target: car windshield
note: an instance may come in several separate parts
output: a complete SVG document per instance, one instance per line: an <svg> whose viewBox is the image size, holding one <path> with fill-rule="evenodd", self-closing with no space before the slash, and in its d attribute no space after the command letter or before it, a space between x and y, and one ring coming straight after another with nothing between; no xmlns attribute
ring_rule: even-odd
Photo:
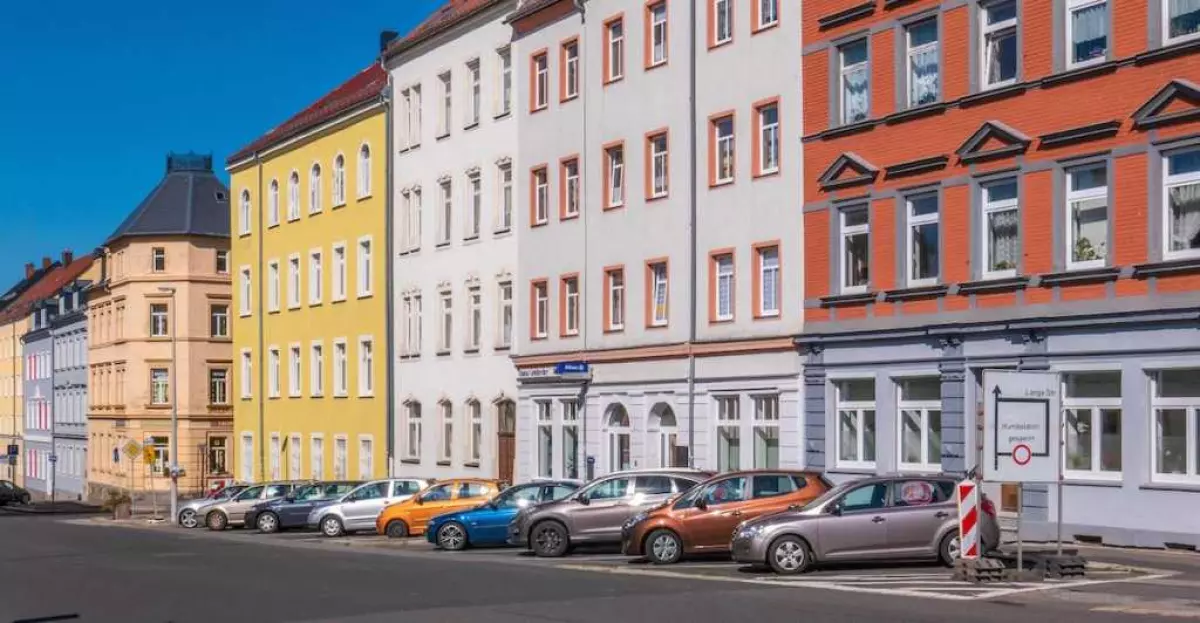
<svg viewBox="0 0 1200 623"><path fill-rule="evenodd" d="M235 497L239 501L253 499L257 498L264 488L263 486L257 486L245 490Z"/></svg>
<svg viewBox="0 0 1200 623"><path fill-rule="evenodd" d="M510 488L498 495L493 500L493 504L498 508L515 508L528 506L537 502L540 494L541 485L525 485Z"/></svg>
<svg viewBox="0 0 1200 623"><path fill-rule="evenodd" d="M828 490L823 494L804 505L800 510L809 510L820 506L830 500L843 494L854 483L850 482L844 482Z"/></svg>

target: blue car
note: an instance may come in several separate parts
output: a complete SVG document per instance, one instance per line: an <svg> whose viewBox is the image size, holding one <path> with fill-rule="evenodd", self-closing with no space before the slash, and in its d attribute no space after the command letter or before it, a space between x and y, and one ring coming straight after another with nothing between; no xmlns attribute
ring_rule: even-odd
<svg viewBox="0 0 1200 623"><path fill-rule="evenodd" d="M573 480L539 480L505 489L489 501L475 508L439 515L430 520L425 531L427 540L445 550L457 551L470 546L502 546L506 544L508 525L520 510L526 507L563 498L573 493L583 483Z"/></svg>
<svg viewBox="0 0 1200 623"><path fill-rule="evenodd" d="M304 528L310 511L317 506L330 503L362 483L349 481L334 481L314 483L300 487L292 495L260 503L246 512L244 525L248 527L253 526L263 533L272 533L291 528Z"/></svg>

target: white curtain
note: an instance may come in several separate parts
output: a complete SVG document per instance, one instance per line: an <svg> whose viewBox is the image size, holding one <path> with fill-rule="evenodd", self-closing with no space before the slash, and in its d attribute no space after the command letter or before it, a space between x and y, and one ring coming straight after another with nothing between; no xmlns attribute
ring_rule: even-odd
<svg viewBox="0 0 1200 623"><path fill-rule="evenodd" d="M1172 225L1171 236L1171 250L1183 250L1200 248L1200 184L1190 184L1169 189Z"/></svg>
<svg viewBox="0 0 1200 623"><path fill-rule="evenodd" d="M869 86L868 71L865 65L854 69L844 74L843 102L844 110L844 123L852 123L866 119L869 115Z"/></svg>
<svg viewBox="0 0 1200 623"><path fill-rule="evenodd" d="M1104 3L1073 12L1071 16L1072 44L1074 48L1074 61L1082 61L1102 55L1106 48L1106 41L1108 26L1108 5Z"/></svg>
<svg viewBox="0 0 1200 623"><path fill-rule="evenodd" d="M1015 269L1017 265L1017 250L1019 227L1017 210L1007 210L1000 212L994 212L989 215L989 230L990 248L989 269L994 270L1002 270Z"/></svg>
<svg viewBox="0 0 1200 623"><path fill-rule="evenodd" d="M934 102L937 98L939 70L938 63L938 47L931 47L915 53L911 57L912 69L911 73L912 81L910 88L911 101L913 105L922 105Z"/></svg>
<svg viewBox="0 0 1200 623"><path fill-rule="evenodd" d="M1169 12L1168 16L1170 21L1169 26L1170 36L1175 37L1197 32L1200 28L1200 0L1169 0L1168 6Z"/></svg>

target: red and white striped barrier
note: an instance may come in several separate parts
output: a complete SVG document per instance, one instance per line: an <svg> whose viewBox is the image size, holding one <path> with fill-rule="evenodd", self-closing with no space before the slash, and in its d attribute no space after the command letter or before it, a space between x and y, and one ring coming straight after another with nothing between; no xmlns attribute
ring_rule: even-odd
<svg viewBox="0 0 1200 623"><path fill-rule="evenodd" d="M959 517L960 554L962 558L974 559L979 557L979 492L978 483L971 480L966 480L959 483L956 488Z"/></svg>

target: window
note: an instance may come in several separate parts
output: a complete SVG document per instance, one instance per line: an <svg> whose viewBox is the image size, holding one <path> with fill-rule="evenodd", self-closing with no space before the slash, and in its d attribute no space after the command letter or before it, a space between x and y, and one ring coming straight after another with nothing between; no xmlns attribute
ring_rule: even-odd
<svg viewBox="0 0 1200 623"><path fill-rule="evenodd" d="M580 186L579 163L578 158L570 158L562 162L561 167L562 199L561 197L562 209L561 218L570 218L578 216L580 203Z"/></svg>
<svg viewBox="0 0 1200 623"><path fill-rule="evenodd" d="M1019 62L1017 24L1018 20L1016 0L1003 0L989 3L981 7L982 20L982 52L981 61L983 65L981 73L984 88L991 88L1016 82Z"/></svg>
<svg viewBox="0 0 1200 623"><path fill-rule="evenodd" d="M403 298L403 311L405 319L404 332L404 346L403 355L411 357L420 355L421 341L421 295L417 293L408 293Z"/></svg>
<svg viewBox="0 0 1200 623"><path fill-rule="evenodd" d="M723 44L732 41L733 35L733 0L710 0L712 4L711 17L711 26L712 30L711 43L710 47Z"/></svg>
<svg viewBox="0 0 1200 623"><path fill-rule="evenodd" d="M1117 370L1080 373L1067 373L1062 375L1063 385L1062 391L1064 415L1064 475L1090 478L1109 476L1119 479L1122 468L1122 447L1121 372Z"/></svg>
<svg viewBox="0 0 1200 623"><path fill-rule="evenodd" d="M533 339L543 339L548 336L549 309L548 288L547 284L544 280L532 283L533 307L534 314L533 323Z"/></svg>
<svg viewBox="0 0 1200 623"><path fill-rule="evenodd" d="M940 268L939 243L940 239L939 222L939 199L936 192L909 197L906 202L908 214L907 244L909 272L907 286L912 287L935 284L938 280Z"/></svg>
<svg viewBox="0 0 1200 623"><path fill-rule="evenodd" d="M480 347L482 328L482 296L479 287L473 287L468 289L468 317L467 348L472 351L477 351Z"/></svg>
<svg viewBox="0 0 1200 623"><path fill-rule="evenodd" d="M754 400L754 469L779 469L779 396L756 396Z"/></svg>
<svg viewBox="0 0 1200 623"><path fill-rule="evenodd" d="M735 145L734 138L734 118L731 114L713 119L710 123L710 142L712 151L710 155L710 185L729 183L734 180Z"/></svg>
<svg viewBox="0 0 1200 623"><path fill-rule="evenodd" d="M1109 11L1108 0L1067 0L1068 14L1066 18L1067 66L1071 68L1102 62L1106 59L1108 50Z"/></svg>
<svg viewBox="0 0 1200 623"><path fill-rule="evenodd" d="M299 478L301 473L301 454L302 450L301 443L301 438L299 434L294 434L284 442L288 445L289 459L289 477L295 478Z"/></svg>
<svg viewBox="0 0 1200 623"><path fill-rule="evenodd" d="M309 274L309 301L310 305L321 304L323 295L322 288L323 283L322 264L322 253L319 249L310 251Z"/></svg>
<svg viewBox="0 0 1200 623"><path fill-rule="evenodd" d="M294 254L288 258L288 309L300 307L300 290L301 286L300 267L300 260L298 255Z"/></svg>
<svg viewBox="0 0 1200 623"><path fill-rule="evenodd" d="M649 167L648 176L650 183L647 194L648 198L658 198L667 197L669 190L669 168L668 135L666 131L647 137L647 148Z"/></svg>
<svg viewBox="0 0 1200 623"><path fill-rule="evenodd" d="M169 391L169 370L165 368L153 368L151 371L151 404L156 405L163 405L170 404Z"/></svg>
<svg viewBox="0 0 1200 623"><path fill-rule="evenodd" d="M229 309L228 305L210 305L210 337L217 338L229 338Z"/></svg>
<svg viewBox="0 0 1200 623"><path fill-rule="evenodd" d="M269 479L276 480L280 478L280 465L281 439L277 433L272 433L270 437L269 452ZM282 497L284 492L281 486L276 485L274 486L267 486L268 490L265 495L269 498Z"/></svg>
<svg viewBox="0 0 1200 623"><path fill-rule="evenodd" d="M840 120L843 125L856 123L867 119L870 115L870 76L868 43L865 38L841 45L838 51L840 67Z"/></svg>
<svg viewBox="0 0 1200 623"><path fill-rule="evenodd" d="M542 110L548 107L549 99L549 74L548 57L547 53L543 51L534 55L531 60L532 66L532 71L534 83L531 95L533 99L531 106L531 111L537 111Z"/></svg>
<svg viewBox="0 0 1200 623"><path fill-rule="evenodd" d="M415 251L420 250L422 229L422 192L420 188L413 188L406 194L407 204L407 215L406 219L407 223L408 251Z"/></svg>
<svg viewBox="0 0 1200 623"><path fill-rule="evenodd" d="M319 397L323 396L323 381L324 373L323 344L319 342L313 342L310 348L310 395L313 397Z"/></svg>
<svg viewBox="0 0 1200 623"><path fill-rule="evenodd" d="M403 448L405 458L411 460L419 460L421 451L422 440L421 413L421 403L409 400L405 405L404 415L405 423L405 442Z"/></svg>
<svg viewBox="0 0 1200 623"><path fill-rule="evenodd" d="M368 337L360 337L358 347L358 395L361 397L369 397L374 395L374 382L375 378L373 344L372 338Z"/></svg>
<svg viewBox="0 0 1200 623"><path fill-rule="evenodd" d="M254 465L253 454L254 445L252 433L243 433L242 438L240 466L241 465L242 480L246 482L253 482L253 469ZM261 486L253 488L261 491Z"/></svg>
<svg viewBox="0 0 1200 623"><path fill-rule="evenodd" d="M668 59L668 23L667 2L663 0L646 8L649 45L647 51L650 55L644 60L647 67L654 67L666 63Z"/></svg>
<svg viewBox="0 0 1200 623"><path fill-rule="evenodd" d="M370 237L364 237L359 239L357 253L357 293L360 298L372 295L373 272L372 255L372 241Z"/></svg>
<svg viewBox="0 0 1200 623"><path fill-rule="evenodd" d="M321 188L321 169L319 164L313 164L310 174L309 210L310 214L318 213L322 210L321 199L322 195Z"/></svg>
<svg viewBox="0 0 1200 623"><path fill-rule="evenodd" d="M553 477L553 419L552 404L548 401L535 401L537 412L537 453L538 461L537 472L540 477Z"/></svg>
<svg viewBox="0 0 1200 623"><path fill-rule="evenodd" d="M439 342L438 349L440 353L448 353L451 349L453 343L452 339L453 335L453 313L452 294L448 292L443 292L440 296L439 301L440 309L439 316L440 320L439 331Z"/></svg>
<svg viewBox="0 0 1200 623"><path fill-rule="evenodd" d="M842 380L836 384L836 410L838 422L838 465L842 467L874 468L875 458L876 417L875 404L875 385L873 379Z"/></svg>
<svg viewBox="0 0 1200 623"><path fill-rule="evenodd" d="M268 273L267 306L268 312L277 312L280 308L280 270L278 260L270 260L268 263Z"/></svg>
<svg viewBox="0 0 1200 623"><path fill-rule="evenodd" d="M710 269L713 275L713 283L715 284L713 318L716 322L731 321L734 317L734 300L735 296L734 275L734 259L732 254L724 253L713 256L710 263Z"/></svg>
<svg viewBox="0 0 1200 623"><path fill-rule="evenodd" d="M228 473L227 462L227 437L211 437L208 441L208 473L211 475L220 475Z"/></svg>
<svg viewBox="0 0 1200 623"><path fill-rule="evenodd" d="M499 203L500 207L499 222L498 232L506 232L510 230L512 226L513 212L513 180L512 167L510 163L505 163L498 166L498 175L500 182L500 189L501 195Z"/></svg>
<svg viewBox="0 0 1200 623"><path fill-rule="evenodd" d="M169 335L168 308L167 304L150 304L150 335L153 337L165 337Z"/></svg>
<svg viewBox="0 0 1200 623"><path fill-rule="evenodd" d="M760 176L779 172L780 163L780 130L779 107L776 101L757 106L755 122L757 126L756 138L758 143L756 158L755 174Z"/></svg>
<svg viewBox="0 0 1200 623"><path fill-rule="evenodd" d="M154 247L152 250L152 272L159 273L165 272L166 268L166 255L165 248L161 247Z"/></svg>
<svg viewBox="0 0 1200 623"><path fill-rule="evenodd" d="M1107 257L1109 232L1108 204L1107 165L1101 164L1074 168L1067 171L1067 195L1066 199L1068 231L1067 247L1068 251L1067 266L1072 269L1104 266Z"/></svg>
<svg viewBox="0 0 1200 623"><path fill-rule="evenodd" d="M467 81L468 91L471 97L466 122L466 126L471 127L478 124L480 119L482 101L481 92L481 83L480 66L478 58L467 63L466 67L467 71Z"/></svg>
<svg viewBox="0 0 1200 623"><path fill-rule="evenodd" d="M498 64L500 68L500 87L498 90L500 94L499 111L500 115L504 115L511 112L513 84L511 53L510 48L506 47L497 51L498 60Z"/></svg>
<svg viewBox="0 0 1200 623"><path fill-rule="evenodd" d="M578 39L573 39L561 45L560 60L562 64L561 74L561 87L560 100L565 101L576 97L579 93L580 69Z"/></svg>
<svg viewBox="0 0 1200 623"><path fill-rule="evenodd" d="M563 277L560 284L560 289L562 312L562 325L560 329L561 334L565 336L579 335L580 305L580 294L578 276Z"/></svg>
<svg viewBox="0 0 1200 623"><path fill-rule="evenodd" d="M840 236L841 243L842 273L841 285L843 293L865 292L869 285L870 224L868 208L864 206L845 209L840 212L841 229Z"/></svg>
<svg viewBox="0 0 1200 623"><path fill-rule="evenodd" d="M313 435L310 440L310 477L315 480L320 480L324 478L324 463L323 459L324 449L324 440L321 436Z"/></svg>
<svg viewBox="0 0 1200 623"><path fill-rule="evenodd" d="M333 393L335 397L344 397L348 394L347 345L344 339L335 339L334 344L333 377L334 382Z"/></svg>
<svg viewBox="0 0 1200 623"><path fill-rule="evenodd" d="M649 326L666 326L668 322L668 297L669 287L667 262L653 262L648 265L649 305L650 309Z"/></svg>
<svg viewBox="0 0 1200 623"><path fill-rule="evenodd" d="M758 283L754 293L757 299L755 307L759 317L776 317L780 315L781 306L780 279L780 262L778 246L760 246L755 249L756 259L758 265L756 269L758 279Z"/></svg>
<svg viewBox="0 0 1200 623"><path fill-rule="evenodd" d="M513 303L513 292L511 282L503 282L499 284L499 323L500 327L499 346L505 348L511 346L512 342L513 316L514 312Z"/></svg>
<svg viewBox="0 0 1200 623"><path fill-rule="evenodd" d="M446 72L438 76L440 91L441 104L439 108L438 123L438 139L450 135L450 126L452 118L452 93L453 89L452 76L450 72Z"/></svg>
<svg viewBox="0 0 1200 623"><path fill-rule="evenodd" d="M279 200L279 185L277 180L273 179L269 182L268 191L268 226L276 226L280 223Z"/></svg>
<svg viewBox="0 0 1200 623"><path fill-rule="evenodd" d="M214 272L217 274L229 274L229 250L217 250L215 253L215 263Z"/></svg>
<svg viewBox="0 0 1200 623"><path fill-rule="evenodd" d="M605 26L606 45L605 49L606 59L605 68L606 66L605 79L606 83L614 82L622 79L624 75L624 41L623 18L617 17L607 22Z"/></svg>
<svg viewBox="0 0 1200 623"><path fill-rule="evenodd" d="M347 439L343 437L336 437L335 440L333 472L334 480L345 480L347 477L347 454L348 450L347 445Z"/></svg>
<svg viewBox="0 0 1200 623"><path fill-rule="evenodd" d="M452 218L453 208L452 183L449 179L439 183L441 208L438 217L438 246L449 244L451 237Z"/></svg>
<svg viewBox="0 0 1200 623"><path fill-rule="evenodd" d="M605 208L611 208L622 206L624 198L624 159L623 144L605 148L606 190L606 197Z"/></svg>
<svg viewBox="0 0 1200 623"><path fill-rule="evenodd" d="M470 205L466 230L466 239L474 239L479 237L481 228L482 212L482 184L480 175L477 173L473 173L468 176L469 199Z"/></svg>
<svg viewBox="0 0 1200 623"><path fill-rule="evenodd" d="M332 250L333 254L332 267L332 301L341 301L346 299L347 274L346 257L346 248L344 243L334 243Z"/></svg>
<svg viewBox="0 0 1200 623"><path fill-rule="evenodd" d="M371 154L369 145L364 144L360 147L358 159L357 184L357 193L359 200L371 196L372 171L371 170Z"/></svg>
<svg viewBox="0 0 1200 623"><path fill-rule="evenodd" d="M608 269L605 274L608 303L606 307L607 316L606 331L620 331L624 329L625 307L625 293L624 272L622 268Z"/></svg>
<svg viewBox="0 0 1200 623"><path fill-rule="evenodd" d="M298 220L300 217L300 182L298 173L293 171L289 177L288 188L288 213L287 217L289 222Z"/></svg>
<svg viewBox="0 0 1200 623"><path fill-rule="evenodd" d="M271 398L276 398L280 396L280 353L278 347L273 346L268 349L268 396Z"/></svg>
<svg viewBox="0 0 1200 623"><path fill-rule="evenodd" d="M342 154L338 154L334 160L332 186L332 201L334 207L341 206L346 203L345 183L345 159Z"/></svg>
<svg viewBox="0 0 1200 623"><path fill-rule="evenodd" d="M249 191L243 190L240 196L239 209L239 230L241 235L248 235L251 231L251 203Z"/></svg>
<svg viewBox="0 0 1200 623"><path fill-rule="evenodd" d="M440 422L439 462L448 463L452 461L454 419L452 405L449 401L443 401L439 403Z"/></svg>
<svg viewBox="0 0 1200 623"><path fill-rule="evenodd" d="M1164 12L1164 41L1169 44L1200 36L1200 4L1194 0L1164 0L1166 6Z"/></svg>
<svg viewBox="0 0 1200 623"><path fill-rule="evenodd" d="M908 104L910 108L935 103L939 98L940 54L938 36L938 18L931 18L910 25L906 28L907 50L907 66Z"/></svg>
<svg viewBox="0 0 1200 623"><path fill-rule="evenodd" d="M1019 238L1019 218L1018 187L1015 179L1006 179L983 185L983 245L985 263L983 269L983 278L1010 277L1016 275Z"/></svg>
<svg viewBox="0 0 1200 623"><path fill-rule="evenodd" d="M778 0L751 0L756 3L757 13L757 30L762 30L771 26L778 24L779 18L779 4Z"/></svg>
<svg viewBox="0 0 1200 623"><path fill-rule="evenodd" d="M939 377L918 377L898 380L899 403L897 409L899 413L899 460L901 469L916 471L941 471L941 463L941 382Z"/></svg>
<svg viewBox="0 0 1200 623"><path fill-rule="evenodd" d="M579 404L574 398L560 401L561 409L563 452L563 478L579 478L579 453L580 449L578 408Z"/></svg>
<svg viewBox="0 0 1200 623"><path fill-rule="evenodd" d="M739 396L718 396L714 397L717 415L717 461L718 471L722 472L739 470L741 465L740 420Z"/></svg>
<svg viewBox="0 0 1200 623"><path fill-rule="evenodd" d="M302 371L301 352L300 345L291 345L289 348L288 368L289 380L289 397L300 397L302 392L301 369Z"/></svg>
<svg viewBox="0 0 1200 623"><path fill-rule="evenodd" d="M251 352L247 349L241 350L241 370L239 382L240 388L240 394L243 399L248 399L252 397L252 363Z"/></svg>
<svg viewBox="0 0 1200 623"><path fill-rule="evenodd" d="M366 480L371 478L373 474L373 439L364 437L359 439L359 461L358 478L361 480Z"/></svg>
<svg viewBox="0 0 1200 623"><path fill-rule="evenodd" d="M401 91L401 113L400 122L403 135L401 141L404 145L403 150L419 147L421 140L421 85L413 85Z"/></svg>
<svg viewBox="0 0 1200 623"><path fill-rule="evenodd" d="M546 166L543 166L532 170L533 202L533 210L532 219L534 225L541 225L548 222L549 204L548 206L549 196L548 173Z"/></svg>
<svg viewBox="0 0 1200 623"><path fill-rule="evenodd" d="M1166 251L1163 255L1168 259L1200 255L1200 150L1173 152L1165 156L1165 165L1164 194L1166 199L1165 220ZM1195 18L1200 20L1200 8Z"/></svg>
<svg viewBox="0 0 1200 623"><path fill-rule="evenodd" d="M886 508L888 501L888 482L860 486L846 493L840 500L840 506L843 512L850 513Z"/></svg>
<svg viewBox="0 0 1200 623"><path fill-rule="evenodd" d="M1154 413L1152 443L1153 466L1152 479L1157 481L1180 482L1200 482L1200 391L1200 369L1164 369L1154 374L1153 407Z"/></svg>

